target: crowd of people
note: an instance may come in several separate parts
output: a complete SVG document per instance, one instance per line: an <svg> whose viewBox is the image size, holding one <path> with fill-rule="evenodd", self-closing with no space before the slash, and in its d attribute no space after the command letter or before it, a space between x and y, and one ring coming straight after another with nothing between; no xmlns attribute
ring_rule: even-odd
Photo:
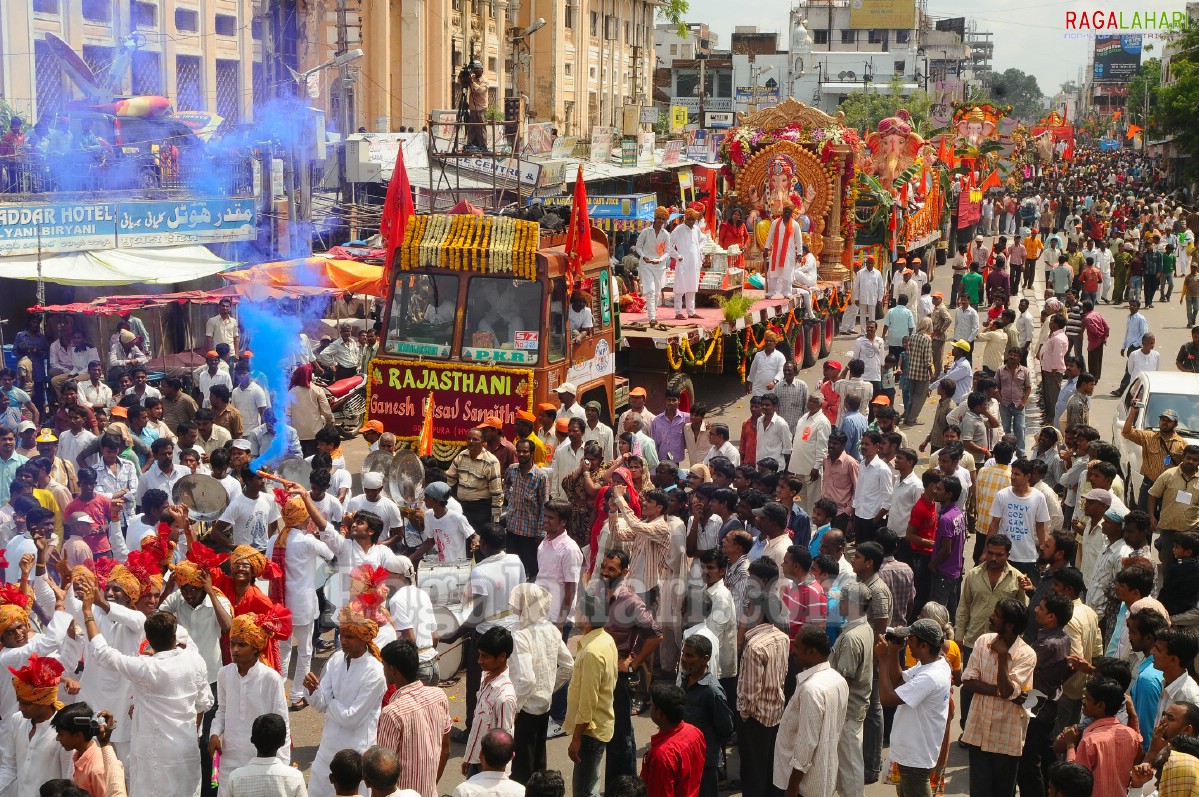
<svg viewBox="0 0 1199 797"><path fill-rule="evenodd" d="M794 359L773 331L754 355L745 379L750 413L738 429L708 420L705 406L684 407L668 388L656 414L639 386L612 428L601 418L602 406L577 403L575 384L558 386L557 400L520 413L511 425L490 417L444 470L427 460L421 509L399 507L370 472L356 489L340 437L312 390L313 370L324 365L333 379L360 371L369 337L360 344L345 326L338 341L295 370L288 397L268 395L241 351L227 307L207 326L213 352L196 377L197 398L172 378L151 387L144 370L128 364L115 392L90 354L86 380L60 379L61 406L52 418L0 371L0 797L437 795L452 753L461 756L454 795L860 795L872 783L893 783L901 796L1192 794L1199 776L1199 450L1179 434L1172 408L1150 432L1135 428L1135 406L1123 433L1140 450L1144 488L1127 502L1120 452L1091 425L1088 405L1103 361L1086 356L1104 331L1088 308L1104 299L1150 303L1161 287L1119 269L1138 257L1155 268L1188 268L1194 244L1178 205L1151 198L1142 175L1152 170L1127 156L1082 153L1076 165L1116 181L1109 187L1047 168L1012 244L976 237L955 262L949 302L932 287L932 264L893 263L890 285L868 260L857 276L843 331L862 329L847 363L829 360L815 385L801 379ZM226 489L227 507L214 521L174 504L171 488L186 474L208 473ZM313 467L308 485L276 481L250 464L278 434ZM1157 367L1148 323L1132 303L1123 350L1130 378ZM472 563L456 587L463 595L456 629L436 618L444 598L417 575ZM317 711L322 733L307 777L292 765L291 718ZM459 645L466 671L461 716L451 708L437 650ZM970 769L947 784L954 723ZM566 738L570 772L549 768L547 740ZM376 421L360 430L373 450L397 445ZM633 717L645 713L656 729L640 757ZM1048 290L1037 322L1029 290L1041 268ZM1109 249L1130 255L1112 260L1112 292L1104 293L1103 255ZM1026 439L1029 406L1042 406L1040 431ZM1193 371L1199 341L1178 355L1178 369Z"/></svg>

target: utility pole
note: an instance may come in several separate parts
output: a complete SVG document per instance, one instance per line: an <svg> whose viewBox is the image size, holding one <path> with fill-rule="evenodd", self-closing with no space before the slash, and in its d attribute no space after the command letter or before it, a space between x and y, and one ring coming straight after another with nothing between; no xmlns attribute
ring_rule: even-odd
<svg viewBox="0 0 1199 797"><path fill-rule="evenodd" d="M699 59L699 122L698 127L702 129L705 125L706 74L706 61L708 56L706 52L696 54Z"/></svg>
<svg viewBox="0 0 1199 797"><path fill-rule="evenodd" d="M352 132L354 116L352 105L353 94L350 76L350 65L347 61L338 68L338 125L341 136L338 157L339 187L343 206L349 206L348 223L351 241L357 238L357 223L354 185L348 180L347 170L348 152L347 138ZM346 0L338 0L337 13L337 55L342 54L348 51L348 37Z"/></svg>

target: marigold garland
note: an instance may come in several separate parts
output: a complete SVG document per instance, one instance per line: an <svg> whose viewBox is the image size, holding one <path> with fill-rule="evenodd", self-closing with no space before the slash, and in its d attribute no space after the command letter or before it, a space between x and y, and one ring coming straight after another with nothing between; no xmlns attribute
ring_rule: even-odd
<svg viewBox="0 0 1199 797"><path fill-rule="evenodd" d="M503 217L435 214L416 216L410 220L401 245L400 270L413 270L428 266L482 273L509 273L518 278L536 279L536 259L540 241L540 229L538 223Z"/></svg>
<svg viewBox="0 0 1199 797"><path fill-rule="evenodd" d="M677 342L668 341L666 351L669 364L672 370L678 371L685 367L704 367L715 353L719 359L723 351L723 335L717 334L710 341L704 354L696 356L687 337L680 337ZM678 356L676 357L674 351L675 344L678 348Z"/></svg>

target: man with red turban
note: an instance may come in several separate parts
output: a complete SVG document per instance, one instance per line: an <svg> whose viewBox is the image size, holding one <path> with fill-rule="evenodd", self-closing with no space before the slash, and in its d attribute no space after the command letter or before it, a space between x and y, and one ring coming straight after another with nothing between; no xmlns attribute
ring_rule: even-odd
<svg viewBox="0 0 1199 797"><path fill-rule="evenodd" d="M28 610L31 604L29 596L13 585L5 585L0 591L5 602L0 605L0 673L27 665L32 655L47 656L58 653L72 621L71 616L63 611L63 597L59 595L51 621L46 624L42 633L35 633L30 627ZM0 678L0 718L7 718L17 711L18 705L11 681L7 678ZM41 552L40 574L35 578L44 578L44 562L45 552Z"/></svg>
<svg viewBox="0 0 1199 797"><path fill-rule="evenodd" d="M24 667L9 669L20 712L8 717L0 728L0 735L11 748L0 753L0 761L6 759L12 768L0 766L0 793L14 797L38 797L40 787L47 779L70 778L73 770L71 754L60 746L51 720L64 704L58 700L58 689L64 668L59 661L32 654Z"/></svg>
<svg viewBox="0 0 1199 797"><path fill-rule="evenodd" d="M288 716L284 679L264 662L264 655L270 641L286 638L291 632L291 613L283 606L275 606L267 614L246 613L235 617L229 632L231 663L221 668L217 678L217 709L211 728L209 754L221 753L219 797L229 797L230 774L249 763L258 755L250 737L254 720L264 714L279 714L287 724ZM290 731L287 740L277 751L278 762L286 766L290 763Z"/></svg>

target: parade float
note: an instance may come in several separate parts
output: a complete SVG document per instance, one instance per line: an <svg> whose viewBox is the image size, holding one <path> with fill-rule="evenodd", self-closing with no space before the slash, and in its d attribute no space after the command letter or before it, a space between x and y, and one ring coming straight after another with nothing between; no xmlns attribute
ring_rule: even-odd
<svg viewBox="0 0 1199 797"><path fill-rule="evenodd" d="M955 103L951 136L943 140L942 150L953 181L955 224L957 230L964 230L978 223L982 215L981 202L988 190L1002 188L1004 180L1001 174L1000 161L1004 145L999 139L1000 122L1011 113L1012 106L997 106L990 104Z"/></svg>
<svg viewBox="0 0 1199 797"><path fill-rule="evenodd" d="M930 247L939 239L944 203L943 165L930 141L925 140L916 129L908 112L902 108L894 116L883 119L863 142L860 180L862 187L857 203L858 235L855 239L855 260L860 263L865 256L873 256L882 269L901 255L909 259L916 257L926 260L933 255Z"/></svg>

